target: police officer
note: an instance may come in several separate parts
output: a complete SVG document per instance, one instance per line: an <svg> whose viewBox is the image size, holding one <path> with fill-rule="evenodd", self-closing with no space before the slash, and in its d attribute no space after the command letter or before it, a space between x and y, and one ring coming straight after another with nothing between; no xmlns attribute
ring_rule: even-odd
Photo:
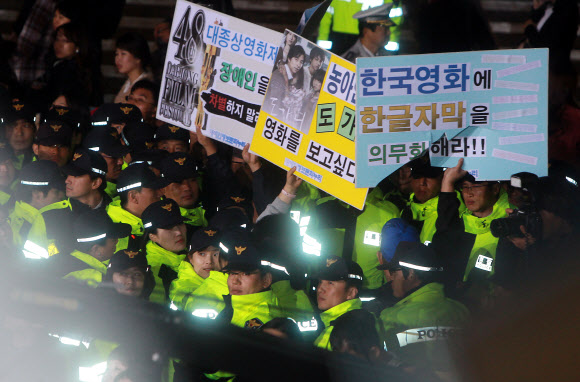
<svg viewBox="0 0 580 382"><path fill-rule="evenodd" d="M14 188L18 185L14 182L16 175L16 170L14 166L14 154L12 146L4 142L0 142L0 205L5 205L10 199Z"/></svg>
<svg viewBox="0 0 580 382"><path fill-rule="evenodd" d="M91 123L93 127L112 127L116 129L119 134L120 134L124 127L128 122L139 121L143 121L143 118L140 109L136 106L126 103L107 103L100 106L93 114L91 118Z"/></svg>
<svg viewBox="0 0 580 382"><path fill-rule="evenodd" d="M50 256L60 253L68 254L71 250L67 247L75 240L70 237L75 217L87 210L105 210L111 199L104 192L106 183L105 178L107 167L105 160L98 153L88 150L78 149L69 164L62 169L67 176L65 183L65 192L67 199L44 207L42 213L45 222L49 244L48 252Z"/></svg>
<svg viewBox="0 0 580 382"><path fill-rule="evenodd" d="M190 133L188 130L166 123L157 128L155 135L155 139L157 148L171 153L178 152L189 152L190 137Z"/></svg>
<svg viewBox="0 0 580 382"><path fill-rule="evenodd" d="M507 217L506 209L510 208L507 194L498 182L484 181L477 181L462 168L463 158L460 158L457 165L446 170L443 179L439 200L437 224L438 229L433 241L434 249L445 257L445 263L450 279L448 283L452 286L459 282L467 282L471 274L477 279L485 279L495 274L495 260L498 249L499 239L492 235L490 229L491 222L495 219ZM459 213L460 202L455 191L455 185L459 186L466 209L463 213Z"/></svg>
<svg viewBox="0 0 580 382"><path fill-rule="evenodd" d="M92 151L99 153L107 163L107 168L106 179L107 183L105 191L112 198L117 196L117 189L116 182L123 168L123 159L130 151L129 147L122 145L120 138L120 134L115 128L105 127L100 128L93 128L85 138L83 142L83 147Z"/></svg>
<svg viewBox="0 0 580 382"><path fill-rule="evenodd" d="M389 3L376 7L370 8L364 11L360 11L353 15L354 18L359 20L359 38L356 43L345 52L342 57L349 61L355 63L357 57L366 57L385 56L387 53L383 46L389 41L390 31L390 27L396 24L388 17L393 4Z"/></svg>
<svg viewBox="0 0 580 382"><path fill-rule="evenodd" d="M146 255L141 251L124 249L126 250L117 251L110 259L101 287L112 287L117 293L128 296L148 299L154 287L155 281L152 274L151 269L147 262Z"/></svg>
<svg viewBox="0 0 580 382"><path fill-rule="evenodd" d="M442 284L438 281L443 270L433 249L418 242L406 242L402 241L398 245L389 270L393 278L392 285L393 295L401 300L393 306L382 311L380 317L383 327L383 336L389 351L396 349L402 360L413 361L419 361L423 363L434 362L437 355L433 348L432 344L422 345L437 340L446 340L451 333L457 333L460 327L466 320L468 316L468 310L460 303L445 297ZM445 367L442 362L438 367Z"/></svg>
<svg viewBox="0 0 580 382"><path fill-rule="evenodd" d="M63 167L67 163L70 158L73 132L69 123L64 120L46 120L40 124L32 148L36 157L41 160L49 160L55 162L59 167Z"/></svg>
<svg viewBox="0 0 580 382"><path fill-rule="evenodd" d="M166 180L168 184L162 190L163 195L167 198L172 199L179 205L179 208L187 224L196 227L203 226L207 226L207 221L205 218L205 211L202 206L198 204L200 200L200 188L197 180L199 177L196 164L191 156L185 153L179 152L174 152L163 159L160 164L162 178Z"/></svg>
<svg viewBox="0 0 580 382"><path fill-rule="evenodd" d="M107 271L108 262L115 252L117 238L129 235L130 226L122 223L113 223L107 214L103 211L93 211L89 210L82 213L76 217L72 231L72 236L74 240L72 253L53 257L50 261L53 270L63 279L75 280L93 287L98 286Z"/></svg>
<svg viewBox="0 0 580 382"><path fill-rule="evenodd" d="M147 259L152 269L155 280L155 288L150 297L150 301L161 304L169 303L169 290L171 283L177 276L180 264L185 258L185 250L187 246L185 221L180 212L178 204L173 199L166 199L150 204L142 213L143 226L145 230L145 250L147 254Z"/></svg>
<svg viewBox="0 0 580 382"><path fill-rule="evenodd" d="M220 234L216 228L208 227L196 231L190 240L189 249L186 259L182 261L179 267L177 279L172 282L169 294L172 304L182 310L187 304L192 294L209 276L211 271L217 271L221 270L220 259Z"/></svg>
<svg viewBox="0 0 580 382"><path fill-rule="evenodd" d="M362 303L358 295L362 288L363 276L362 270L358 264L354 262L345 260L336 256L328 257L316 276L319 281L317 288L317 302L318 308L321 312L320 317L324 325L324 329L316 339L314 345L327 350L331 350L329 339L333 328L332 322L345 313L362 307Z"/></svg>
<svg viewBox="0 0 580 382"><path fill-rule="evenodd" d="M414 160L409 164L411 168L411 187L412 193L406 207L401 213L401 217L416 228L420 234L420 241L427 244L431 242L436 230L437 212L437 208L443 175L443 169L438 167L432 167L428 162L428 158L422 157ZM464 206L461 202L459 209L460 213L464 211Z"/></svg>
<svg viewBox="0 0 580 382"><path fill-rule="evenodd" d="M121 238L117 245L117 251L128 248L131 240L138 241L143 236L144 232L143 224L141 218L143 211L150 205L155 202L160 200L160 194L159 190L164 184L163 180L158 178L146 163L136 163L131 165L121 172L116 185L119 198L110 203L107 208L107 212L114 222L120 222L128 224L132 226L131 237Z"/></svg>
<svg viewBox="0 0 580 382"><path fill-rule="evenodd" d="M20 183L17 190L14 209L8 218L12 229L14 247L20 250L26 258L35 259L48 259L48 243L46 232L45 222L41 214L43 208L53 203L61 201L64 197L64 179L55 163L50 161L40 160L25 165L20 174Z"/></svg>
<svg viewBox="0 0 580 382"><path fill-rule="evenodd" d="M16 157L14 160L14 167L19 171L25 163L29 163L33 158L32 145L36 130L35 122L36 122L35 112L31 104L16 100L9 105L6 113L2 116L1 121L4 127L6 140L13 150Z"/></svg>

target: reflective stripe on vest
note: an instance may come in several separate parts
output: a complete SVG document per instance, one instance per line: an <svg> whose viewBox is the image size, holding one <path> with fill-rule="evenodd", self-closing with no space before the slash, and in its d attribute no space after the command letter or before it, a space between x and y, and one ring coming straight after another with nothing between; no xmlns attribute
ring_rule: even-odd
<svg viewBox="0 0 580 382"><path fill-rule="evenodd" d="M445 327L426 327L420 328L408 329L401 333L397 333L397 337L400 347L406 346L410 344L428 342L428 341L445 340L455 335L458 331L458 329L453 327Z"/></svg>
<svg viewBox="0 0 580 382"><path fill-rule="evenodd" d="M22 251L25 257L31 259L47 259L49 256L48 250L40 246L29 240L27 240L24 245Z"/></svg>

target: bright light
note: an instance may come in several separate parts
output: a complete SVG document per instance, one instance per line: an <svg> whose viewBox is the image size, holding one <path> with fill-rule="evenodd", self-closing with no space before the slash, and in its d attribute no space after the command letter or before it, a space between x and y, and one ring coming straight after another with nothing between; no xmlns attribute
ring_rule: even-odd
<svg viewBox="0 0 580 382"><path fill-rule="evenodd" d="M375 299L375 297L360 297L360 300L364 302L366 302L371 301Z"/></svg>
<svg viewBox="0 0 580 382"><path fill-rule="evenodd" d="M315 239L310 236L306 234L305 234L303 238L303 252L307 254L311 254L316 256L320 256L322 247L320 243L318 243Z"/></svg>
<svg viewBox="0 0 580 382"><path fill-rule="evenodd" d="M318 40L317 42L317 46L318 45L324 49L328 49L327 50L331 49L333 44L332 41L322 40Z"/></svg>
<svg viewBox="0 0 580 382"><path fill-rule="evenodd" d="M390 41L385 47L386 50L391 51L398 51L399 49L399 44L396 42Z"/></svg>
<svg viewBox="0 0 580 382"><path fill-rule="evenodd" d="M178 308L173 302L173 300L170 304L170 309L177 311L178 309Z"/></svg>
<svg viewBox="0 0 580 382"><path fill-rule="evenodd" d="M578 185L577 181L567 176L566 175L566 180L575 186L579 186Z"/></svg>
<svg viewBox="0 0 580 382"><path fill-rule="evenodd" d="M403 9L400 7L396 8L392 8L389 14L389 17L392 18L399 17L403 15Z"/></svg>
<svg viewBox="0 0 580 382"><path fill-rule="evenodd" d="M103 374L105 373L107 366L107 362L102 362L91 367L79 367L79 381L84 382L101 382Z"/></svg>
<svg viewBox="0 0 580 382"><path fill-rule="evenodd" d="M378 6L383 5L384 1L385 0L357 0L357 3L363 4L362 5L361 11L362 9L363 11L370 8Z"/></svg>

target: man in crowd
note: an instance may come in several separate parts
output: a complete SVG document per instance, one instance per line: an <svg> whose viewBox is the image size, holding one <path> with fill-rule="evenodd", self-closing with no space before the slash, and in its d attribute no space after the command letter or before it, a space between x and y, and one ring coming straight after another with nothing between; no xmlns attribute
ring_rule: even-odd
<svg viewBox="0 0 580 382"><path fill-rule="evenodd" d="M333 329L333 321L345 313L362 307L362 303L358 295L362 288L363 276L362 270L358 264L354 262L345 260L335 256L328 258L322 268L316 276L319 281L317 288L317 302L318 308L321 312L321 319L324 325L324 329L316 339L314 345L324 349L331 350L329 338Z"/></svg>
<svg viewBox="0 0 580 382"><path fill-rule="evenodd" d="M136 244L140 240L144 233L143 224L141 218L143 211L153 203L160 200L159 190L163 185L162 180L156 176L146 163L137 163L129 166L120 173L117 183L117 192L120 198L110 203L107 208L107 212L113 221L129 224L132 228L131 232L131 236L120 239L117 245L117 251L129 248L134 248L132 244Z"/></svg>
<svg viewBox="0 0 580 382"><path fill-rule="evenodd" d="M359 20L359 38L355 44L351 47L342 55L345 59L354 63L358 57L365 57L386 56L386 51L384 47L389 40L390 34L390 27L396 24L388 17L393 4L389 3L376 7L370 8L366 10L357 12L352 17Z"/></svg>
<svg viewBox="0 0 580 382"><path fill-rule="evenodd" d="M5 205L9 200L13 191L14 186L14 182L16 175L16 170L13 163L14 158L12 146L4 142L0 142L0 205Z"/></svg>
<svg viewBox="0 0 580 382"><path fill-rule="evenodd" d="M52 120L50 121L45 121L41 123L32 146L35 156L41 160L47 160L55 162L59 167L63 167L69 161L71 152L73 130L71 126L63 120Z"/></svg>
<svg viewBox="0 0 580 382"><path fill-rule="evenodd" d="M138 107L141 112L144 122L155 125L155 117L157 109L157 99L159 92L159 87L149 80L144 79L135 83L131 89L131 93L127 98L127 103Z"/></svg>
<svg viewBox="0 0 580 382"><path fill-rule="evenodd" d="M23 164L30 162L32 159L32 145L36 131L35 122L35 113L31 104L19 101L15 101L9 105L6 114L2 117L2 121L5 131L6 142L12 147L15 156L14 163L14 167L19 170L22 168Z"/></svg>

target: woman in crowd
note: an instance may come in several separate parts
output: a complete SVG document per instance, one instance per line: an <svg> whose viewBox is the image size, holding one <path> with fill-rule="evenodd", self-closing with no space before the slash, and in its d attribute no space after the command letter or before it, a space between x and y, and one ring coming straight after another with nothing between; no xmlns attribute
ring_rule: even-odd
<svg viewBox="0 0 580 382"><path fill-rule="evenodd" d="M148 69L151 58L148 44L144 37L137 33L132 32L123 35L117 40L115 54L115 64L119 73L125 75L127 78L113 102L117 103L126 102L126 98L131 92L132 86L138 81L144 79L154 80L152 74Z"/></svg>

